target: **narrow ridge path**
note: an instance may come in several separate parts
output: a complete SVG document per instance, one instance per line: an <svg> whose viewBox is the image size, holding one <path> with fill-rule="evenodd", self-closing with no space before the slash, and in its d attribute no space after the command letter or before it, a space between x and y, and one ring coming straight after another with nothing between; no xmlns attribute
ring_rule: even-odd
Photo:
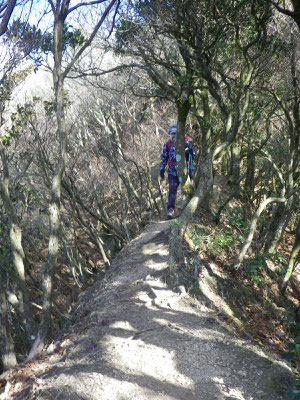
<svg viewBox="0 0 300 400"><path fill-rule="evenodd" d="M229 332L217 316L217 312L210 308L207 302L190 297L183 289L172 286L169 261L169 233L172 222L164 221L149 225L146 230L121 251L108 272L105 280L100 281L81 295L72 323L61 341L48 350L49 356L37 370L29 388L16 395L12 399L65 400L256 400L278 400L287 398L281 388L292 375L287 366L281 360L273 360L257 347Z"/></svg>

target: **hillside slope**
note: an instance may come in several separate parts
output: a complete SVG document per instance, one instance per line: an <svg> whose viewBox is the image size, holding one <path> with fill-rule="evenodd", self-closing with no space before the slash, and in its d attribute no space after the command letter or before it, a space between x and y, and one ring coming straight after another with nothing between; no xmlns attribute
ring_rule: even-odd
<svg viewBox="0 0 300 400"><path fill-rule="evenodd" d="M115 260L104 281L100 281L81 295L72 320L61 338L51 345L43 356L31 363L24 364L7 376L5 391L0 395L0 399L77 400L128 400L172 400L226 400L276 400L285 399L285 389L292 376L292 372L282 361L274 359L246 338L240 337L223 323L218 310L211 308L211 304L206 297L192 298L174 277L169 261L169 238L172 221L162 221L148 226L145 231L124 248Z"/></svg>

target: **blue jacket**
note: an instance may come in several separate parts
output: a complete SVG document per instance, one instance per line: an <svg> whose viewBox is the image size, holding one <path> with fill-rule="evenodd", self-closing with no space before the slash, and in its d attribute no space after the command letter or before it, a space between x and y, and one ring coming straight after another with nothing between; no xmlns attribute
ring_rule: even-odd
<svg viewBox="0 0 300 400"><path fill-rule="evenodd" d="M160 170L164 171L167 164L168 164L168 174L175 176L177 176L177 170L178 168L176 158L176 150L175 145L173 141L169 140L169 141L165 143L163 147L163 151L161 157ZM186 161L188 164L189 158L190 154L192 158L193 161L194 159L196 154L194 149L192 146L191 142L186 137L185 142L185 149ZM191 171L193 165L189 165Z"/></svg>

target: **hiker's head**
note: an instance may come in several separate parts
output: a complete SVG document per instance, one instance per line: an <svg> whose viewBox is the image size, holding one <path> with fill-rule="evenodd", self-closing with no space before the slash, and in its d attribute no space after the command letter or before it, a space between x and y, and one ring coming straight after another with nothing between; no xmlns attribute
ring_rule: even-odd
<svg viewBox="0 0 300 400"><path fill-rule="evenodd" d="M174 123L170 125L169 130L170 139L173 140L176 138L177 126L177 125L178 124Z"/></svg>

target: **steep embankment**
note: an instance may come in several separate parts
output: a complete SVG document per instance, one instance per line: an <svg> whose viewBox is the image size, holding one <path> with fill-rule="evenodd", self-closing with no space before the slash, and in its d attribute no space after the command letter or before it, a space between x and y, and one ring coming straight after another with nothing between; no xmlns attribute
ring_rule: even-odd
<svg viewBox="0 0 300 400"><path fill-rule="evenodd" d="M123 249L115 260L104 281L100 281L81 295L71 323L63 337L48 348L48 352L39 360L23 366L7 378L6 393L0 395L1 399L75 400L80 399L119 400L170 399L199 400L257 400L261 399L272 400L285 399L283 388L291 378L291 371L283 362L272 359L261 349L227 329L218 315L219 311L210 307L210 302L204 295L197 299L190 297L173 277L172 268L169 264L169 235L171 222L160 222L148 226L144 232Z"/></svg>

